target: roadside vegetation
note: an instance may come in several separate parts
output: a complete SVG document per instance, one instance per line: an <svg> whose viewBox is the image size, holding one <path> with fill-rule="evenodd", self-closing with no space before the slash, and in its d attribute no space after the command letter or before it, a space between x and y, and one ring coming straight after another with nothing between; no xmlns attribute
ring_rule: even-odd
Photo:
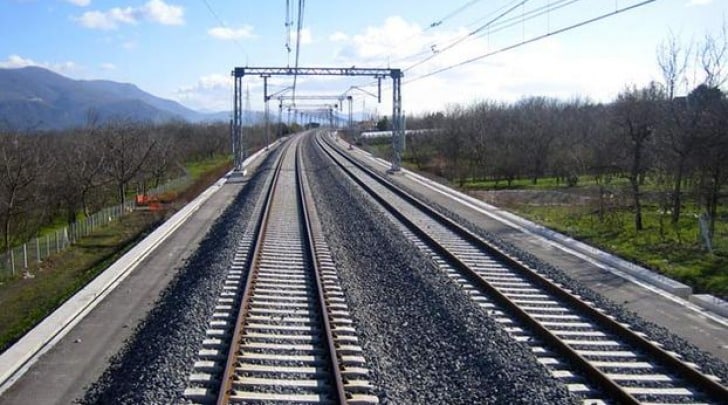
<svg viewBox="0 0 728 405"><path fill-rule="evenodd" d="M692 286L696 292L728 298L728 97L725 88L728 77L728 29L716 36L708 35L700 42L684 45L671 36L658 49L658 61L663 78L644 87L627 86L611 103L595 103L584 99L560 100L531 96L512 104L484 101L465 106L452 104L447 110L407 118L407 129L425 129L429 131L407 137L403 165L421 172L558 230L639 263ZM365 139L368 148L385 159L391 156L390 139Z"/></svg>
<svg viewBox="0 0 728 405"><path fill-rule="evenodd" d="M156 126L126 122L116 122L62 133L0 133L0 217L2 224L0 250L22 243L29 238L71 223L106 206L118 204L168 181L182 177L189 179L176 188L168 190L160 198L163 203L158 210L136 210L80 239L69 248L40 262L29 263L28 271L11 276L5 271L0 279L0 353L96 276L183 205L194 198L231 169L232 161L229 150L229 127L224 124L194 125L179 123ZM265 136L261 127L245 128L249 151L254 151L264 146Z"/></svg>

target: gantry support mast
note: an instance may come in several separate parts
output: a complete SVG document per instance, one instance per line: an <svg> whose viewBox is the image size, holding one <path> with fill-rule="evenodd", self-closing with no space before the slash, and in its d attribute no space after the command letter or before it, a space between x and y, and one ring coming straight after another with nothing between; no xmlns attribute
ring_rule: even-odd
<svg viewBox="0 0 728 405"><path fill-rule="evenodd" d="M390 171L399 171L404 143L404 121L402 115L401 82L403 75L401 69L381 68L325 68L259 67L236 67L231 73L234 78L233 120L231 124L231 128L235 170L242 173L242 164L245 157L245 151L242 116L242 81L245 76L259 76L264 78L264 84L267 88L267 78L273 76L292 76L296 75L309 76L364 76L373 77L378 80L378 95L381 100L381 79L391 77L393 86L392 119L392 143L393 151ZM265 89L266 104L268 100L267 89Z"/></svg>

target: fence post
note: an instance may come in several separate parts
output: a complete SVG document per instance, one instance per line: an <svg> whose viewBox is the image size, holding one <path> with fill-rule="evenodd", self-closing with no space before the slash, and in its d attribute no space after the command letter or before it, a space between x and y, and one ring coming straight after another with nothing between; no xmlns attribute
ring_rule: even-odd
<svg viewBox="0 0 728 405"><path fill-rule="evenodd" d="M26 242L23 246L23 253L24 265L24 269L28 270L28 261L27 248L27 244Z"/></svg>
<svg viewBox="0 0 728 405"><path fill-rule="evenodd" d="M50 245L51 247L50 240L50 234L46 234L46 256L50 256Z"/></svg>
<svg viewBox="0 0 728 405"><path fill-rule="evenodd" d="M10 250L10 260L12 275L15 276L15 270L14 253L12 247Z"/></svg>
<svg viewBox="0 0 728 405"><path fill-rule="evenodd" d="M36 244L36 256L37 262L41 263L41 255L40 248L39 237L37 237L35 238Z"/></svg>

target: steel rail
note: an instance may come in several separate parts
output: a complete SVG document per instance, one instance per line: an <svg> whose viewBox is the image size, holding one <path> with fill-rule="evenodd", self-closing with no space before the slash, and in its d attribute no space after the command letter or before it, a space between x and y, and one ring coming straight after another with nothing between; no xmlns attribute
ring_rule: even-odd
<svg viewBox="0 0 728 405"><path fill-rule="evenodd" d="M315 280L314 305L318 310L317 320L322 326L321 338L327 340L322 346L323 351L328 358L323 368L329 372L329 376L325 379L332 389L326 393L326 403L346 404L345 382L340 371L340 363L334 339L333 329L329 317L330 312L327 303L319 267L316 258L316 247L313 242L309 209L314 209L306 203L307 198L304 191L300 146L300 142L295 145L295 167L296 208L301 216L303 227L301 231L305 253L304 260L310 264L307 268L312 280ZM250 264L243 296L241 300L232 341L229 349L225 371L220 386L217 403L219 405L230 403L237 374L236 367L239 360L240 343L245 332L248 310L252 305L255 286L257 282L258 266L263 257L263 249L266 238L274 200L287 197L278 194L279 183L286 153L290 153L288 145L277 163L271 184L268 190L264 207Z"/></svg>
<svg viewBox="0 0 728 405"><path fill-rule="evenodd" d="M281 152L279 159L274 170L273 178L267 193L264 207L257 232L257 236L249 268L243 297L240 304L240 309L236 318L236 322L232 340L229 349L225 369L218 393L217 405L227 405L232 391L232 386L235 375L235 368L238 346L235 339L240 337L242 330L246 314L245 308L249 305L254 279L254 269L260 258L262 251L262 246L267 223L269 218L270 210L283 163L283 157L290 146L288 142L285 147Z"/></svg>
<svg viewBox="0 0 728 405"><path fill-rule="evenodd" d="M344 380L340 368L339 358L334 341L333 329L329 317L330 313L325 297L319 264L316 258L316 248L313 241L312 225L309 212L310 209L315 209L308 203L313 202L305 195L303 183L305 180L303 176L301 151L300 142L296 151L296 184L298 191L299 206L302 211L306 237L304 242L307 247L315 278L318 295L318 302L323 323L327 344L329 358L331 363L330 367L333 375L333 382L336 388L336 396L335 401L340 405L345 405L347 397L344 388Z"/></svg>
<svg viewBox="0 0 728 405"><path fill-rule="evenodd" d="M518 272L523 276L583 313L611 333L623 339L629 344L642 351L693 386L719 402L728 398L728 389L674 356L573 295L539 274L529 269L515 258L490 245L469 230L445 216L340 150L337 146L330 145L341 156L394 193L435 219L441 224L471 243L482 248ZM566 343L545 328L479 275L391 206L387 201L375 194L371 188L358 179L325 148L322 148L355 182L365 189L393 215L404 223L414 233L425 240L431 248L449 259L459 268L465 271L469 279L483 288L506 307L523 322L534 329L565 357L571 359L588 377L593 379L599 386L621 403L639 403L636 398L627 392L603 372L592 365Z"/></svg>

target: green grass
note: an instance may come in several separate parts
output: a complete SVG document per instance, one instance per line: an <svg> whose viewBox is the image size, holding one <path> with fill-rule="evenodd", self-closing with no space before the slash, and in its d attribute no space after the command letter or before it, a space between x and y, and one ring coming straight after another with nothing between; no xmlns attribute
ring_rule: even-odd
<svg viewBox="0 0 728 405"><path fill-rule="evenodd" d="M214 157L189 163L185 165L185 168L191 178L195 180L199 178L204 174L209 172L222 165L232 163L232 158L228 155L219 155Z"/></svg>
<svg viewBox="0 0 728 405"><path fill-rule="evenodd" d="M17 277L0 281L0 352L3 351L80 289L93 279L135 244L138 240L156 227L165 216L165 212L137 211L109 224L62 252L51 256L39 264L35 263L27 270L35 277L26 279ZM193 181L186 189L174 194L172 209L193 198L212 184L231 168L230 158L220 157L190 164L188 169Z"/></svg>
<svg viewBox="0 0 728 405"><path fill-rule="evenodd" d="M728 298L728 224L725 220L716 222L716 231L713 240L713 253L706 252L700 241L697 218L690 212L684 214L677 229L671 225L668 215L663 215L663 231L660 231L660 214L655 207L646 206L643 215L644 230L637 232L634 227L632 210L623 209L611 212L601 219L588 207L514 205L507 208L530 219L652 269L693 287L696 293L709 293L724 298Z"/></svg>
<svg viewBox="0 0 728 405"><path fill-rule="evenodd" d="M161 214L139 211L115 221L91 235L82 239L70 249L50 257L42 263L33 265L29 270L35 277L26 279L18 279L4 282L0 288L0 353L56 308L74 293L90 281L128 249L148 230L162 218Z"/></svg>

